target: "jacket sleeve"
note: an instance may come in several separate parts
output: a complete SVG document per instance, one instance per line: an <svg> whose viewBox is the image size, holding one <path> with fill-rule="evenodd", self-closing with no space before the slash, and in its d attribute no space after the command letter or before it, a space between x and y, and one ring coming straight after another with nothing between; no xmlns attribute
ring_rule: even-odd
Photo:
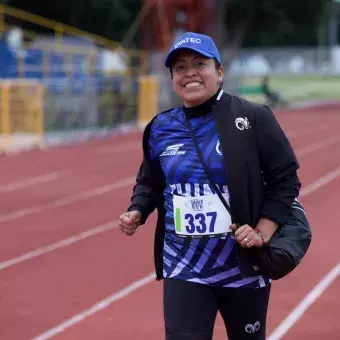
<svg viewBox="0 0 340 340"><path fill-rule="evenodd" d="M257 142L258 146L261 171L263 178L265 190L264 200L262 204L260 216L267 218L279 224L284 223L291 208L293 201L299 194L301 184L297 174L297 170L299 166L298 162L290 143L271 110L265 106L261 106L256 113Z"/></svg>
<svg viewBox="0 0 340 340"><path fill-rule="evenodd" d="M131 203L128 209L130 211L136 210L142 213L142 217L141 224L144 224L149 215L154 211L156 207L155 198L153 191L151 170L147 161L143 160L137 175L136 179L136 183L133 189L133 193L131 199Z"/></svg>

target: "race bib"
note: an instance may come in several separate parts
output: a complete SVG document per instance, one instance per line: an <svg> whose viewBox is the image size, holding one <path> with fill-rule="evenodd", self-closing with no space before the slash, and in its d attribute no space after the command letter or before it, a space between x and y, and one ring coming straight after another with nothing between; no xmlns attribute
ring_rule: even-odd
<svg viewBox="0 0 340 340"><path fill-rule="evenodd" d="M217 195L211 194L197 197L187 197L175 195L173 196L175 231L177 235L185 237L200 237L207 236L209 237L222 236L233 231L229 228L232 223L231 216ZM224 197L227 201L227 195L223 194Z"/></svg>

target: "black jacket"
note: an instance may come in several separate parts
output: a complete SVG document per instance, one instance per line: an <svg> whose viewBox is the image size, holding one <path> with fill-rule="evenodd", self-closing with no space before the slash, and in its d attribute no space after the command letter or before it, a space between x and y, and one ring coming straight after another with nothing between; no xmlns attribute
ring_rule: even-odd
<svg viewBox="0 0 340 340"><path fill-rule="evenodd" d="M228 175L228 187L230 195L230 206L234 217L240 225L246 224L255 227L262 216L280 224L284 223L291 208L293 201L298 195L301 184L297 175L298 163L292 148L288 140L270 109L265 106L252 103L235 96L224 93L219 101L212 108L219 135L224 162ZM156 228L154 253L157 278L162 280L163 244L165 229L164 220L165 216L163 192L165 185L165 180L158 161L152 161L147 157L148 140L153 120L146 126L143 137L143 143L144 159L138 173L136 182L128 211L137 210L142 213L142 223L144 223L151 212L157 207L158 213L158 219ZM256 249L245 249L240 247L240 258L239 263L241 272L245 277L258 274L254 268L257 263Z"/></svg>

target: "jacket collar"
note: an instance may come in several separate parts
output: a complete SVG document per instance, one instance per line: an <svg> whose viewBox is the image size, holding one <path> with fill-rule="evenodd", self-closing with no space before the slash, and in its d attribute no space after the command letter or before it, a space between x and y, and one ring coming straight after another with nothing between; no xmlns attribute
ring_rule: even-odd
<svg viewBox="0 0 340 340"><path fill-rule="evenodd" d="M214 96L213 96L205 102L197 106L191 107L184 107L183 105L183 111L186 117L191 118L196 118L204 116L212 112L212 107L217 103L215 102L219 101L224 91L220 88L215 94Z"/></svg>

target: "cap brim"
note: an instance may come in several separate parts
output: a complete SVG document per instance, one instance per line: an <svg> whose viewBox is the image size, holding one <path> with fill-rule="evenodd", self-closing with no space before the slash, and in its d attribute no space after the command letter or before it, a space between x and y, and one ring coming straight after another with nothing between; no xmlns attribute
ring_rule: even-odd
<svg viewBox="0 0 340 340"><path fill-rule="evenodd" d="M190 50L202 55L205 57L210 58L214 58L216 57L212 54L208 52L202 50L198 48L190 47L179 47L170 52L166 58L165 63L165 65L168 69L171 65L171 62L174 56L178 51L185 50Z"/></svg>

